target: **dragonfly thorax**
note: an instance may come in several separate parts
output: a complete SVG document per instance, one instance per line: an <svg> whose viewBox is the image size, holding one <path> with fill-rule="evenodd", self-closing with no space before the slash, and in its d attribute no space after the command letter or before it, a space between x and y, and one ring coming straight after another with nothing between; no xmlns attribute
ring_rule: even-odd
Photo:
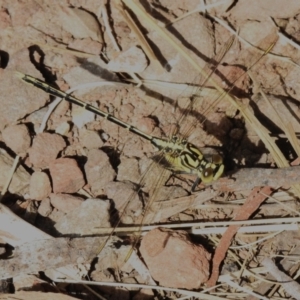
<svg viewBox="0 0 300 300"><path fill-rule="evenodd" d="M167 140L156 138L153 139L152 142L162 153L162 157L157 161L165 167L175 173L180 174L189 174L196 175L202 182L207 183L218 179L223 173L224 169L223 160L221 156L217 154L204 156L202 152L194 145L190 143L185 139L182 139L176 136L172 136L171 140Z"/></svg>
<svg viewBox="0 0 300 300"><path fill-rule="evenodd" d="M180 156L183 151L185 151L187 142L185 139L181 139L177 136L172 136L172 138L168 141L168 145L163 150L163 152L175 158L176 157Z"/></svg>

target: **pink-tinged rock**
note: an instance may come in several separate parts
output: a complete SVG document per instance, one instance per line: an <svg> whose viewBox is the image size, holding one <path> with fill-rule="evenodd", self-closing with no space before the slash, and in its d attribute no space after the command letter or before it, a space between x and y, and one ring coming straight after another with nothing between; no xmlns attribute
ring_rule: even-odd
<svg viewBox="0 0 300 300"><path fill-rule="evenodd" d="M79 207L84 200L82 198L73 196L68 194L51 194L50 197L50 199L52 206L59 210L64 212L67 213L76 208Z"/></svg>
<svg viewBox="0 0 300 300"><path fill-rule="evenodd" d="M2 136L5 143L5 144L17 154L24 153L27 151L31 144L31 139L29 131L26 125L22 124L20 125L14 125L6 127L2 132Z"/></svg>
<svg viewBox="0 0 300 300"><path fill-rule="evenodd" d="M103 145L104 144L100 137L100 136L97 132L89 130L84 129L80 129L79 132L79 139L82 146L88 149L94 149L101 148Z"/></svg>
<svg viewBox="0 0 300 300"><path fill-rule="evenodd" d="M50 180L47 174L43 172L39 171L32 173L30 180L30 187L29 185L30 196L32 200L42 200L46 198L50 195L52 188L51 190L51 185Z"/></svg>
<svg viewBox="0 0 300 300"><path fill-rule="evenodd" d="M84 167L88 183L90 184L92 192L96 195L104 194L104 188L106 187L107 183L115 179L116 174L109 161L109 158L106 153L101 150L97 149L93 149L89 151L87 158L87 162Z"/></svg>
<svg viewBox="0 0 300 300"><path fill-rule="evenodd" d="M32 147L29 150L29 159L32 164L37 168L44 168L48 167L50 163L54 162L58 155L60 151L61 151L67 146L64 140L61 136L56 134L52 134L44 132L37 135L33 141Z"/></svg>
<svg viewBox="0 0 300 300"><path fill-rule="evenodd" d="M77 164L76 160L71 158L60 158L51 163L49 167L53 185L53 193L74 193L84 186L85 182L84 177L80 169Z"/></svg>
<svg viewBox="0 0 300 300"><path fill-rule="evenodd" d="M183 231L174 231L162 228L157 228L146 234L141 243L140 251L144 260L147 265L152 276L160 285L168 287L177 288L194 289L199 288L202 284L208 280L209 276L210 262L211 254L205 250L202 245L197 245L192 243L187 233Z"/></svg>

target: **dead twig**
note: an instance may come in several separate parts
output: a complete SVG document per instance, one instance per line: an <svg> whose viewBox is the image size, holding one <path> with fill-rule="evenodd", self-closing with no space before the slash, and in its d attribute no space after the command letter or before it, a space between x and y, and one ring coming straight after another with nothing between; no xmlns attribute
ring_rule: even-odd
<svg viewBox="0 0 300 300"><path fill-rule="evenodd" d="M217 182L213 183L213 189L221 191L232 191L251 190L253 187L265 185L266 186L278 187L283 186L287 188L292 185L300 183L300 169L299 165L294 167L289 167L276 169L254 168L247 168L238 170L238 171L228 175L228 177L219 179Z"/></svg>
<svg viewBox="0 0 300 300"><path fill-rule="evenodd" d="M207 286L210 287L215 286L219 276L219 271L220 265L224 259L226 255L228 249L234 236L240 227L242 225L231 225L224 234L221 239L216 249L213 259L213 264L211 276L208 282L207 281ZM268 186L262 188L258 187L254 188L252 192L248 197L243 205L238 212L234 220L246 220L256 211L263 201L264 201L268 198L260 192L262 192L267 195L272 194L272 188Z"/></svg>

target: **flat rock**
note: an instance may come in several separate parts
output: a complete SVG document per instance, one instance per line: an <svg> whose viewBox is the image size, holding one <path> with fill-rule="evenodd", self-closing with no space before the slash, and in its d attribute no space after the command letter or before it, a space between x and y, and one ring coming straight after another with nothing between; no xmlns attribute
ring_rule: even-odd
<svg viewBox="0 0 300 300"><path fill-rule="evenodd" d="M110 227L110 205L109 201L105 201L97 199L87 199L79 206L60 218L55 225L56 230L63 234L77 234L86 235L90 234L94 232L96 227Z"/></svg>
<svg viewBox="0 0 300 300"><path fill-rule="evenodd" d="M267 0L263 1L255 0L251 1L251 6L249 6L249 2L246 0L242 0L235 5L231 11L231 15L236 19L251 20L264 20L271 17L274 18L280 18L285 19L291 17L295 15L295 11L300 11L300 2L296 0L290 0L287 6L282 0Z"/></svg>
<svg viewBox="0 0 300 300"><path fill-rule="evenodd" d="M87 162L84 167L86 175L87 180L91 187L92 192L96 195L100 195L104 193L104 189L108 182L110 182L115 179L116 174L109 161L107 154L101 150L97 149L94 149L88 152L87 158Z"/></svg>
<svg viewBox="0 0 300 300"><path fill-rule="evenodd" d="M5 128L2 132L2 136L5 143L5 144L17 154L24 153L28 150L31 144L31 138L27 126L23 124L19 124L21 125L12 125Z"/></svg>
<svg viewBox="0 0 300 300"><path fill-rule="evenodd" d="M95 149L100 148L102 147L104 143L97 132L89 130L84 129L80 129L79 132L79 140L82 146L90 150L91 149Z"/></svg>
<svg viewBox="0 0 300 300"><path fill-rule="evenodd" d="M31 75L40 79L42 79L41 75L30 61L29 50L26 48L14 54L9 61L8 67L4 70L0 70L0 78L1 82L0 89L0 130L2 130L6 125L14 123L19 120L37 110L41 107L45 105L50 96L45 92L27 84L26 84L16 77L14 73L15 70Z"/></svg>
<svg viewBox="0 0 300 300"><path fill-rule="evenodd" d="M29 192L30 190L30 196L32 200L42 200L48 197L50 194L52 190L50 180L48 176L45 172L37 171L31 174Z"/></svg>
<svg viewBox="0 0 300 300"><path fill-rule="evenodd" d="M8 188L8 191L13 194L16 194L20 196L24 196L24 194L28 192L30 179L30 175L29 174L22 165L19 165L14 173L10 184ZM10 172L13 165L14 160L5 150L1 149L0 150L0 189L2 190L7 180L7 177Z"/></svg>
<svg viewBox="0 0 300 300"><path fill-rule="evenodd" d="M38 208L38 213L42 216L47 217L51 214L52 210L51 204L50 203L50 199L48 198L44 199L40 202L40 204Z"/></svg>
<svg viewBox="0 0 300 300"><path fill-rule="evenodd" d="M61 151L67 146L64 140L61 136L57 134L53 134L44 132L39 134L34 138L32 146L29 150L29 159L33 166L37 168L47 168L50 163L54 162L58 155L60 151Z"/></svg>
<svg viewBox="0 0 300 300"><path fill-rule="evenodd" d="M118 167L118 171L117 180L120 181L130 181L135 183L139 183L140 182L141 176L139 169L139 164L137 159L133 158L121 157L121 162Z"/></svg>
<svg viewBox="0 0 300 300"><path fill-rule="evenodd" d="M59 158L50 164L49 168L52 180L53 186L53 193L74 193L84 186L85 182L83 174L80 169L75 159L69 158Z"/></svg>
<svg viewBox="0 0 300 300"><path fill-rule="evenodd" d="M67 213L76 208L79 207L84 200L82 198L73 196L68 194L51 194L50 197L50 199L52 206L59 210L64 212Z"/></svg>
<svg viewBox="0 0 300 300"><path fill-rule="evenodd" d="M68 48L71 49L77 50L79 51L96 55L100 55L101 54L102 46L103 46L102 43L97 42L90 39L91 38L86 38L84 39L75 39L71 41L68 45Z"/></svg>
<svg viewBox="0 0 300 300"><path fill-rule="evenodd" d="M174 231L162 228L157 228L146 234L141 243L140 251L145 262L148 267L153 278L154 279L159 282L159 285L175 288L196 289L200 287L203 283L207 281L209 277L210 263L211 254L205 250L202 245L197 245L192 243L187 233L183 231Z"/></svg>

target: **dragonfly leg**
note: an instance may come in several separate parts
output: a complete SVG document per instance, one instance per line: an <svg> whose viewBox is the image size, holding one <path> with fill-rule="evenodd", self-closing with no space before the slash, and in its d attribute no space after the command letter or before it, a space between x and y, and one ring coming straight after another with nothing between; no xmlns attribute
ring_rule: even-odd
<svg viewBox="0 0 300 300"><path fill-rule="evenodd" d="M191 191L191 192L195 192L195 190L198 185L201 181L201 180L197 175L197 177L192 186Z"/></svg>

